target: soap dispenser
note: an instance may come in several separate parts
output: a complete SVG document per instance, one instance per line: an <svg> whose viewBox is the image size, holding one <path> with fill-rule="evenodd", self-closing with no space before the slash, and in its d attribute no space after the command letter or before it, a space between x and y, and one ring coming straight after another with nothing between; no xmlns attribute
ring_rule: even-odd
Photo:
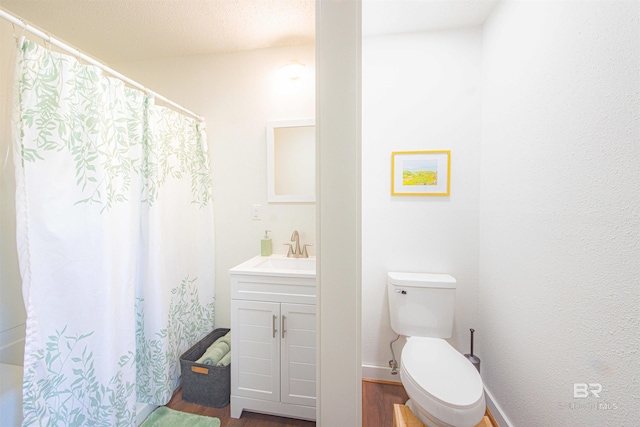
<svg viewBox="0 0 640 427"><path fill-rule="evenodd" d="M270 235L269 237L270 230L265 230L265 233L263 238L261 241L261 256L268 256L272 255L272 241Z"/></svg>

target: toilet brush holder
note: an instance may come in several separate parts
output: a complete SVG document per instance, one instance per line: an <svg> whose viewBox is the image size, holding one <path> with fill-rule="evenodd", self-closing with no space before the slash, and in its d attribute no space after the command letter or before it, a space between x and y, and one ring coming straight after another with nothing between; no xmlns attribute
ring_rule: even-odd
<svg viewBox="0 0 640 427"><path fill-rule="evenodd" d="M475 331L472 327L470 330L470 353L464 355L474 366L478 371L479 373L480 371L480 364L481 362L479 358L473 354L474 333Z"/></svg>

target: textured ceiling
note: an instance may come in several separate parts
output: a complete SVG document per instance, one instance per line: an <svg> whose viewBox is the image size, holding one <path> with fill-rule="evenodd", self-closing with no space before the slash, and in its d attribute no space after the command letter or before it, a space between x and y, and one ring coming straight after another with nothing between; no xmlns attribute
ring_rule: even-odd
<svg viewBox="0 0 640 427"><path fill-rule="evenodd" d="M363 0L362 13L363 36L445 30L455 28L478 26L482 25L493 9L498 0Z"/></svg>
<svg viewBox="0 0 640 427"><path fill-rule="evenodd" d="M313 43L315 38L315 0L0 0L0 7L107 64L139 60L247 50L307 43ZM497 0L363 0L363 35L370 35L435 30L482 24Z"/></svg>
<svg viewBox="0 0 640 427"><path fill-rule="evenodd" d="M167 57L246 50L313 42L315 30L315 0L90 0L0 0L0 6L43 30L85 52L108 63Z"/></svg>

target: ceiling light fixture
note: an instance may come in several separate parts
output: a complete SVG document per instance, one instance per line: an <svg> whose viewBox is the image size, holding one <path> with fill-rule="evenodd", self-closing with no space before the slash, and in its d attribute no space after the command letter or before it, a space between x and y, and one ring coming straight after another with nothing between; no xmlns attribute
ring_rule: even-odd
<svg viewBox="0 0 640 427"><path fill-rule="evenodd" d="M285 77L291 80L295 80L299 79L302 75L306 65L294 60L287 63L279 68L280 73Z"/></svg>

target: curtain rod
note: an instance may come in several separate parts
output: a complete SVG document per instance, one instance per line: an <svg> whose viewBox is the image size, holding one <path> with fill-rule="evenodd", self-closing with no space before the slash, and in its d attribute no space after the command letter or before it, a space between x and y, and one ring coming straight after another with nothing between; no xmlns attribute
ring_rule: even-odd
<svg viewBox="0 0 640 427"><path fill-rule="evenodd" d="M85 54L63 42L36 28L28 24L23 20L8 13L4 9L0 8L0 17L1 17L27 31L72 55L92 65L96 66L105 72L118 79L146 93L152 94L156 98L169 105L173 108L182 112L192 117L201 122L204 122L204 118L177 104L136 82Z"/></svg>

